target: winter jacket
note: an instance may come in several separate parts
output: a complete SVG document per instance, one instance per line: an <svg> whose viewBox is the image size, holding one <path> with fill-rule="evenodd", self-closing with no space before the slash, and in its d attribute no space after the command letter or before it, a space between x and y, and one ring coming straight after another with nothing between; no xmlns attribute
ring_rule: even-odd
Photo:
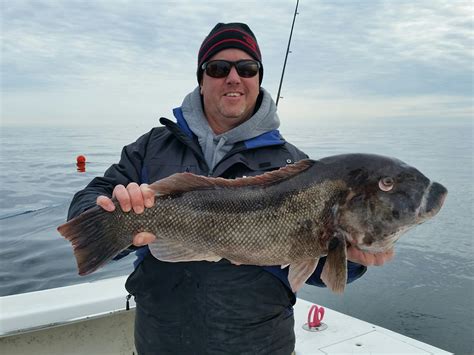
<svg viewBox="0 0 474 355"><path fill-rule="evenodd" d="M290 354L294 348L294 323L292 307L297 299L288 284L288 271L278 266L263 267L248 265L235 266L226 261L173 263L161 262L152 256L147 247L132 247L117 257L122 257L136 249L135 270L127 280L126 288L136 299L135 343L139 354L186 354ZM176 108L174 112L177 123L161 117L162 127L154 128L123 149L120 162L111 166L102 177L94 178L84 190L78 192L74 197L69 210L68 220L95 205L98 195L111 196L114 187L119 184L127 185L131 182L150 183L178 172L190 172L202 175L229 178L257 175L295 162L308 156L283 139L278 130L272 130L250 139L235 143L230 151L211 170L207 164L197 138L187 124L181 108ZM361 276L367 270L363 266L349 262L349 282ZM325 258L321 258L316 271L306 283L324 287L320 277Z"/></svg>

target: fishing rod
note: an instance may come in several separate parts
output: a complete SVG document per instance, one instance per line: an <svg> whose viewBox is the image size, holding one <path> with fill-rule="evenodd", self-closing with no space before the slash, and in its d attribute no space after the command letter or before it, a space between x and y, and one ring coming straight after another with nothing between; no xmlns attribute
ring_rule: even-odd
<svg viewBox="0 0 474 355"><path fill-rule="evenodd" d="M292 24L286 53L283 67L277 96L276 103L277 107L280 97L281 89L283 81L288 55L290 51L290 47L292 36L294 26L296 17L297 13L298 14L297 10L298 8L299 0L297 0Z"/></svg>

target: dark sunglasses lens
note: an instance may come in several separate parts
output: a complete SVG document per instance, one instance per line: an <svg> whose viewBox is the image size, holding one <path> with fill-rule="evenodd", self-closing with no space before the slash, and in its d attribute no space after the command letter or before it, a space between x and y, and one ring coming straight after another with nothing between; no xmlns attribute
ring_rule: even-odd
<svg viewBox="0 0 474 355"><path fill-rule="evenodd" d="M235 65L237 72L241 77L246 78L250 78L256 75L259 71L259 66L258 62L250 60L244 60L236 62L230 62L221 60L209 61L205 66L206 74L211 77L218 78L222 78L227 76L230 72L232 65Z"/></svg>
<svg viewBox="0 0 474 355"><path fill-rule="evenodd" d="M206 74L212 77L217 78L221 78L226 77L229 73L231 68L231 64L227 62L223 61L212 61L207 64L206 69Z"/></svg>
<svg viewBox="0 0 474 355"><path fill-rule="evenodd" d="M245 78L249 78L255 76L258 72L259 70L258 63L254 61L241 61L236 64L236 68L239 75L240 76Z"/></svg>

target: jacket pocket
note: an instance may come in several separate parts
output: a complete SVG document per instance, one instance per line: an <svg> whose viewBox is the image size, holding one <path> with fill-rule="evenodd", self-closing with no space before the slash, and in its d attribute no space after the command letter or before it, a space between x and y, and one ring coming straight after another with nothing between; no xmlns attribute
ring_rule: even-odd
<svg viewBox="0 0 474 355"><path fill-rule="evenodd" d="M142 267L142 263L140 263L131 274L130 274L125 283L125 287L128 292L136 298L142 288L143 281L143 277L141 277L142 271L141 272Z"/></svg>

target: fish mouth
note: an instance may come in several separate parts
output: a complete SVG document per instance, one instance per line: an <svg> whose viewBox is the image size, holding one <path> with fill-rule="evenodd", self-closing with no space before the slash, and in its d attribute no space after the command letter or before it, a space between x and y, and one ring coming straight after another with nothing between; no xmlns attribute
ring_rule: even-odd
<svg viewBox="0 0 474 355"><path fill-rule="evenodd" d="M426 190L423 196L421 205L418 212L418 216L423 220L425 220L434 216L438 213L442 206L446 198L447 194L447 189L442 185L436 182L431 182L431 183Z"/></svg>

